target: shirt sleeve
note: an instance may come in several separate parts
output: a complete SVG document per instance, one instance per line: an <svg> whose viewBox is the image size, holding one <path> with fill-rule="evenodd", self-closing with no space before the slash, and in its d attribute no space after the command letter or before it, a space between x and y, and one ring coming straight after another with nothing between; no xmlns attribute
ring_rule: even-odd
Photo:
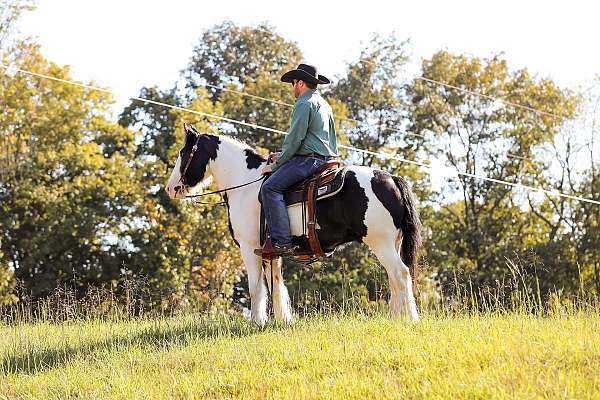
<svg viewBox="0 0 600 400"><path fill-rule="evenodd" d="M310 104L306 102L296 104L294 108L292 115L290 128L288 134L284 140L282 151L279 155L277 160L272 167L272 171L274 171L291 158L298 150L307 134L310 114Z"/></svg>
<svg viewBox="0 0 600 400"><path fill-rule="evenodd" d="M335 154L336 156L340 156L339 155L337 144L337 138L335 124L333 118L330 116L329 140L330 148Z"/></svg>

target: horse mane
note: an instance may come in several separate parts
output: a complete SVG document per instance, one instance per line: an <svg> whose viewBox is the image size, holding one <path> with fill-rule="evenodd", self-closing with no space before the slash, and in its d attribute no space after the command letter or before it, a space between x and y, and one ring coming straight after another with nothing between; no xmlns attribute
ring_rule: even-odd
<svg viewBox="0 0 600 400"><path fill-rule="evenodd" d="M248 150L257 155L265 159L266 161L266 157L258 152L255 148L240 140L236 138L226 135L220 134L215 135L220 139L231 144L240 149L240 152L243 152L244 150Z"/></svg>

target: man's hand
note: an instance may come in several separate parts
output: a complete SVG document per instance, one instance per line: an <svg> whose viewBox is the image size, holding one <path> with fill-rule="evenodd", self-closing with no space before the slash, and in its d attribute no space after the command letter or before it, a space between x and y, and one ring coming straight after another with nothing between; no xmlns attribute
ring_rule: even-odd
<svg viewBox="0 0 600 400"><path fill-rule="evenodd" d="M277 161L278 157L278 153L273 153L273 152L269 154L268 159L268 163L273 163Z"/></svg>
<svg viewBox="0 0 600 400"><path fill-rule="evenodd" d="M263 174L271 173L272 171L272 166L270 165L266 165L266 166L262 168L261 173L261 174L265 175Z"/></svg>

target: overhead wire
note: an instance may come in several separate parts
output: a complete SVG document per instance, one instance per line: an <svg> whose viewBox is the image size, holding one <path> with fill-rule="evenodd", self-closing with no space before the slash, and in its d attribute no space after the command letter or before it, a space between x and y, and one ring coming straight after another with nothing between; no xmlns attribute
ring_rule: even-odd
<svg viewBox="0 0 600 400"><path fill-rule="evenodd" d="M200 86L208 87L217 90L233 93L255 99L291 108L295 105L274 99L264 97L253 94L247 92L224 87L210 84L206 83L199 83ZM366 125L368 127L381 128L385 131L391 131L400 132L406 135L420 137L424 137L424 135L410 132L405 132L399 129L395 128L388 127L383 124L377 125L368 124L363 121L351 118L343 117L336 118L341 121L347 121L362 125Z"/></svg>
<svg viewBox="0 0 600 400"><path fill-rule="evenodd" d="M550 116L556 118L561 118L557 115L546 111L541 110L528 106L512 102L503 98L491 96L486 94L480 93L443 82L420 76L416 76L415 79L421 80L426 82L444 86L472 95L488 99L489 100L498 101L510 106L523 109L543 115Z"/></svg>
<svg viewBox="0 0 600 400"><path fill-rule="evenodd" d="M503 98L493 96L463 88L448 83L433 79L421 76L415 76L415 79L424 81L433 84L444 86L450 88L472 95L488 99L489 100L498 101L510 106L527 110L529 111L556 118L560 118L557 114L537 109L533 107L528 106L513 102ZM377 63L373 61L364 59L358 61L361 62L365 62L377 66Z"/></svg>
<svg viewBox="0 0 600 400"><path fill-rule="evenodd" d="M207 113L153 100L139 97L127 97L132 100L143 102L157 105L172 109L199 115L211 119L215 119L231 123L280 134L287 135L287 132L272 128L267 127L214 114ZM464 176L519 188L530 191L543 193L548 195L557 196L579 201L600 205L600 201L572 195L560 192L556 190L548 190L518 183L465 172L457 171L456 175ZM339 145L338 147L353 151L376 156L386 159L392 159L426 168L427 172L431 174L434 169L430 164L420 161L406 159L393 154L381 152L375 152L344 145ZM19 68L14 68L14 71L28 75L51 80L84 88L91 90L96 90L116 96L112 90L68 80ZM8 69L6 65L1 65L3 68Z"/></svg>
<svg viewBox="0 0 600 400"><path fill-rule="evenodd" d="M541 110L535 108L510 101L503 98L493 96L477 92L440 81L425 77L420 76L416 76L415 79L447 87L469 94L485 98L489 100L498 101L510 106L519 108L556 118L560 118L557 114ZM267 33L273 34L273 32L259 25L252 28ZM379 65L372 60L362 59L358 62L365 62L377 66ZM270 101L273 99L268 99L257 96L250 95L265 100ZM425 137L422 135L411 133L405 133L411 135ZM348 118L347 120L357 122L362 122ZM240 94L246 94L246 93L238 91L236 92ZM386 128L390 130L397 130L393 128ZM289 103L285 105L291 106Z"/></svg>

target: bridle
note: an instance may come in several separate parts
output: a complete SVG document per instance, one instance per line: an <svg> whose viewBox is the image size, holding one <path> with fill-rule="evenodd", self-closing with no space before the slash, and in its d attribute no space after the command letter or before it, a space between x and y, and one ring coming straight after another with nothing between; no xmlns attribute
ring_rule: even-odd
<svg viewBox="0 0 600 400"><path fill-rule="evenodd" d="M180 182L183 187L182 191L190 187L186 182L185 175L198 148L198 144L200 139L200 135L198 135L194 144L191 151L190 155L180 176ZM262 180L266 178L266 175L262 175L260 178L243 184L234 186L219 190L211 192L194 195L186 195L185 198L195 198L205 196L212 194L216 194L225 192L243 187ZM210 203L198 201L196 203L214 205L220 205L227 203L224 201L214 203Z"/></svg>
<svg viewBox="0 0 600 400"><path fill-rule="evenodd" d="M186 181L185 177L188 169L193 159L194 155L198 148L198 144L200 139L200 135L197 135L196 140L193 146L189 157L186 163L182 173L180 175L180 182L183 186L185 188L189 188L189 186L186 182Z"/></svg>

